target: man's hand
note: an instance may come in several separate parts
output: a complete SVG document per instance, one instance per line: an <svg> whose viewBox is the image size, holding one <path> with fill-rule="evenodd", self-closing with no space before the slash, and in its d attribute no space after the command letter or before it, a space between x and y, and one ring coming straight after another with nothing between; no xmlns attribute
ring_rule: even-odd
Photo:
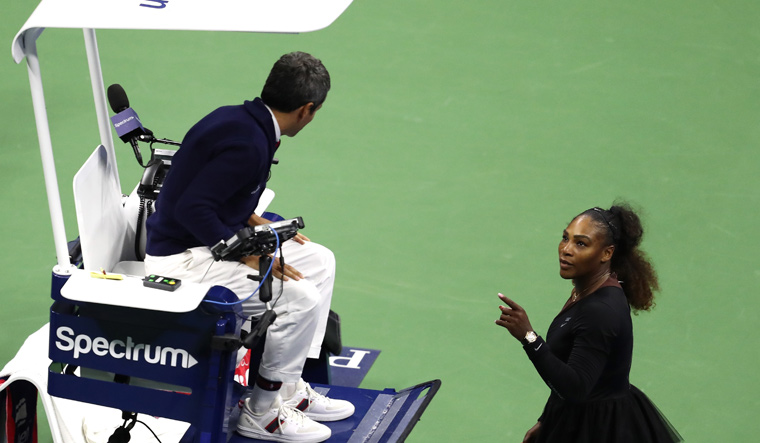
<svg viewBox="0 0 760 443"><path fill-rule="evenodd" d="M310 239L304 235L299 232L291 239L295 241L298 243L303 245L306 242L310 241Z"/></svg>
<svg viewBox="0 0 760 443"><path fill-rule="evenodd" d="M270 220L263 218L259 216L254 213L249 217L248 224L251 226L255 226L267 224L272 223Z"/></svg>
<svg viewBox="0 0 760 443"><path fill-rule="evenodd" d="M285 266L284 274L279 259L274 259L274 263L272 267L272 275L278 279L285 281L292 279L297 281L303 278L303 275L295 268L287 264ZM244 264L254 269L259 270L259 256L249 256L241 259Z"/></svg>

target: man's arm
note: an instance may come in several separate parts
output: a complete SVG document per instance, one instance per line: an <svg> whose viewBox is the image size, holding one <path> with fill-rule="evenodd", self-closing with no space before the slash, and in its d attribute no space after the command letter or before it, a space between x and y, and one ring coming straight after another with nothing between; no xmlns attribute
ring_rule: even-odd
<svg viewBox="0 0 760 443"><path fill-rule="evenodd" d="M252 182L251 165L257 164L258 160L254 153L249 152L243 145L231 142L222 148L212 147L219 152L204 162L202 166L195 171L192 178L186 185L174 202L174 217L197 241L211 248L220 240L230 238L240 226L230 225L223 220L237 219L246 212L237 208L241 199L240 195L241 191L254 188L257 184Z"/></svg>

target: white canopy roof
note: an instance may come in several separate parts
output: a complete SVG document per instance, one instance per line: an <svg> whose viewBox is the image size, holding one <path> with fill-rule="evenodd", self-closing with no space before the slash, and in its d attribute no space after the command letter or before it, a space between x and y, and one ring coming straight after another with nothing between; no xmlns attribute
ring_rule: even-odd
<svg viewBox="0 0 760 443"><path fill-rule="evenodd" d="M74 268L69 261L67 243L46 109L36 41L46 27L83 29L101 143L115 167L115 157L99 55L95 34L95 29L172 30L191 30L281 33L298 33L314 31L327 27L343 13L353 0L41 0L38 6L13 40L12 49L14 60L19 63L26 58L52 225L58 263L54 270L55 274L71 274Z"/></svg>
<svg viewBox="0 0 760 443"><path fill-rule="evenodd" d="M278 33L297 33L315 31L329 26L350 4L351 0L158 0L42 0L36 9L15 37L12 47L14 60L19 64L26 54L24 48L24 34L28 32L40 33L45 28L132 29L230 31Z"/></svg>

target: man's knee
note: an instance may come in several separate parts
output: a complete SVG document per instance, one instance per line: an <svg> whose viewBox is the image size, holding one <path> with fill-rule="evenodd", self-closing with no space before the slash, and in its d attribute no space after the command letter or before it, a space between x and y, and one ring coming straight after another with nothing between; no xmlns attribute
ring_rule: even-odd
<svg viewBox="0 0 760 443"><path fill-rule="evenodd" d="M297 281L292 281L286 282L282 297L283 300L277 302L277 306L284 312L309 312L318 310L324 303L329 303L329 300L316 288L314 284L304 279ZM273 285L273 298L278 300L279 284L277 279Z"/></svg>
<svg viewBox="0 0 760 443"><path fill-rule="evenodd" d="M313 244L314 248L313 254L320 263L320 267L326 270L334 272L336 265L336 261L334 253L326 247L320 244Z"/></svg>
<svg viewBox="0 0 760 443"><path fill-rule="evenodd" d="M298 265L318 268L335 269L335 257L332 251L326 247L320 244L312 242L308 242L301 244L291 241L286 243L283 249L283 256L286 262L289 262L298 268Z"/></svg>

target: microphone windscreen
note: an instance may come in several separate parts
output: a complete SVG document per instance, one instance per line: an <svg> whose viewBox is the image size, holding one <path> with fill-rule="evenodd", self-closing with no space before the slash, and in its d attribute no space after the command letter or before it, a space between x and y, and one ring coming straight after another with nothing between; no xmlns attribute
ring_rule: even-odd
<svg viewBox="0 0 760 443"><path fill-rule="evenodd" d="M107 97L110 105L112 109L115 113L118 113L128 108L129 108L129 101L125 91L119 84L112 84L107 91Z"/></svg>

